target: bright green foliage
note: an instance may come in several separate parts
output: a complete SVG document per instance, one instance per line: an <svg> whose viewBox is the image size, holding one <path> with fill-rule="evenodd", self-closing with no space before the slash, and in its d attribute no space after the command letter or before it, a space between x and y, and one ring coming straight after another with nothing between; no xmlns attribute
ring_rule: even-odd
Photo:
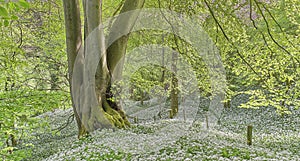
<svg viewBox="0 0 300 161"><path fill-rule="evenodd" d="M209 34L219 49L226 71L228 88L226 101L230 102L230 100L238 95L242 95L249 98L245 104L239 106L243 108L251 108L272 107L281 115L290 114L290 109L300 107L300 38L300 0L262 1L255 0L245 1L234 0L228 1L220 0L210 1L206 0L198 1L193 0L179 1L146 1L145 7L160 7L175 11L181 14L192 15L197 14L201 20L200 26ZM65 35L61 0L42 1L36 0L28 2L24 0L12 1L0 0L0 83L0 161L5 155L7 160L21 160L22 156L30 154L21 150L15 151L12 156L7 153L12 147L7 147L5 142L12 134L18 142L21 137L27 137L39 127L48 127L35 116L57 108L70 108L70 102L67 71L67 59L65 51ZM152 31L139 31L131 34L127 49L127 53L139 46L150 44L157 44L168 47L178 52L181 58L188 62L193 69L198 80L198 86L203 96L210 96L211 92L208 70L202 59L190 44L170 33ZM171 72L167 73L164 82L161 81L162 67L158 66L145 66L132 75L130 87L136 100L140 100L144 93L148 94L156 87L164 89L171 77ZM219 151L225 159L239 155L246 160L250 157L247 150L225 147ZM119 7L122 0L116 1L104 1L104 19L118 13L116 11ZM108 151L102 158L121 158L125 155ZM200 151L199 147L194 146L186 150L191 154ZM172 147L163 151L172 152Z"/></svg>
<svg viewBox="0 0 300 161"><path fill-rule="evenodd" d="M168 90L170 90L171 77L172 73L171 71L158 65L153 65L149 64L151 65L144 66L139 69L131 76L130 85L131 95L132 99L137 100L147 100L151 98L150 93L155 95L162 95L167 94ZM163 72L165 73L163 76Z"/></svg>
<svg viewBox="0 0 300 161"><path fill-rule="evenodd" d="M57 108L70 108L70 97L68 92L67 67L65 49L65 43L63 23L61 8L62 6L61 1L31 1L30 3L24 0L10 2L0 1L0 30L1 35L0 44L0 68L1 72L0 79L0 139L1 161L5 155L7 160L20 160L21 156L28 155L28 153L21 150L14 151L11 156L7 151L12 146L20 146L22 139L30 137L32 133L47 127L46 119L40 120L37 116ZM12 140L16 141L16 145L12 144ZM9 144L5 143L8 138ZM14 139L10 139L13 135Z"/></svg>
<svg viewBox="0 0 300 161"><path fill-rule="evenodd" d="M250 96L249 102L241 106L249 108L270 107L274 107L280 114L289 113L289 108L294 107L299 108L299 77L300 56L299 40L298 36L299 34L299 14L291 14L297 12L297 7L290 5L294 2L299 4L299 2L291 1L284 1L275 3L257 2L252 0L251 6L252 8L251 13L249 8L250 6L249 2L241 3L237 1L231 1L232 3L218 1L213 4L209 4L216 19L211 16L207 17L203 23L206 30L214 40L220 50L226 70L228 83L229 87L228 92L228 98L244 93ZM205 7L200 5L198 7Z"/></svg>
<svg viewBox="0 0 300 161"><path fill-rule="evenodd" d="M11 1L7 2L5 0L1 0L0 3L0 27L5 26L3 27L8 27L10 23L10 20L18 20L18 16L14 13L12 12L19 11L22 9L28 9L30 6L28 2L24 0Z"/></svg>
<svg viewBox="0 0 300 161"><path fill-rule="evenodd" d="M25 138L31 137L32 133L42 130L44 131L48 125L47 118L42 119L35 117L41 114L56 108L60 108L65 106L65 102L68 97L65 92L51 92L43 91L27 90L22 91L13 91L1 93L0 98L0 114L1 118L0 123L1 123L0 132L0 142L5 143L7 139L9 141L9 145L3 144L0 147L0 154L4 155L7 154L7 148L17 149L16 147L12 147L11 141L11 134L15 137L17 144L22 144L21 140ZM14 153L14 157L18 157L20 155L21 151L16 152L18 153ZM27 153L23 155L28 155Z"/></svg>
<svg viewBox="0 0 300 161"><path fill-rule="evenodd" d="M299 23L300 19L299 12L299 2L294 0L290 0L274 2L252 0L243 2L235 0L230 2L226 1L216 1L212 2L204 1L199 2L191 1L180 2L182 1L171 2L162 0L157 2L148 1L145 7L160 7L173 10L179 13L189 15L197 14L202 21L202 26L215 42L220 52L225 67L228 86L227 95L225 101L230 102L231 98L236 96L242 94L250 98L248 102L239 107L247 108L274 107L281 114L288 114L290 108L300 108L300 103L299 99L300 95L300 53L299 40L300 31ZM156 44L165 45L179 52L184 59L192 66L198 79L199 88L203 95L209 95L210 91L209 75L204 63L195 51L192 46L180 38L169 33L165 33L160 31L140 31L133 35L129 45L128 50L144 44ZM207 10L209 5L212 11Z"/></svg>

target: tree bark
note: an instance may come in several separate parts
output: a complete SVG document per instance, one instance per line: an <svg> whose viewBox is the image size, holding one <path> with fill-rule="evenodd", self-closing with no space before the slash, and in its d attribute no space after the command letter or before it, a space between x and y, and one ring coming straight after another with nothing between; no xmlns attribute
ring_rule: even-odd
<svg viewBox="0 0 300 161"><path fill-rule="evenodd" d="M77 54L78 54L82 44L81 26L80 13L79 3L78 0L64 0L63 2L65 19L66 39L67 52L68 62L68 70L70 89L72 104L73 109L79 131L78 136L81 136L86 133L86 131L81 121L78 113L75 107L74 100L72 94L72 81L73 75L72 77L73 72L73 68ZM77 80L81 82L83 81L81 80Z"/></svg>
<svg viewBox="0 0 300 161"><path fill-rule="evenodd" d="M113 25L110 30L109 38L108 42L109 46L107 50L108 60L108 66L110 71L119 75L117 67L121 69L123 68L123 63L119 64L122 59L125 55L127 43L129 36L129 34L133 27L136 21L139 14L139 11L133 11L135 10L143 8L144 2L146 1L142 0L126 0L120 12L120 14L122 14L126 13L126 17L120 16L118 17L113 24ZM114 39L119 38L116 40Z"/></svg>
<svg viewBox="0 0 300 161"><path fill-rule="evenodd" d="M114 96L114 95L111 91L111 86L114 81L117 80L122 73L124 58L126 51L127 43L129 38L129 34L133 27L137 19L139 14L139 9L143 7L145 0L126 0L119 14L123 14L127 16L118 16L111 27L108 39L108 47L106 52L107 54L107 66L109 71L108 79L106 91L106 95L102 96L104 101L105 99L104 110L110 114L117 116L117 120L121 121L116 125L121 127L125 126L129 126L129 122L126 117L125 113L120 105L117 101L112 101ZM102 69L98 68L97 72L99 71Z"/></svg>
<svg viewBox="0 0 300 161"><path fill-rule="evenodd" d="M177 67L178 53L174 52L175 53L172 53L172 67L171 84L171 95L170 93L171 100L171 104L170 117L171 119L175 117L177 115L178 111L178 97L179 91L178 86L177 71Z"/></svg>
<svg viewBox="0 0 300 161"><path fill-rule="evenodd" d="M252 125L248 125L247 128L247 145L250 145L248 146L252 145L252 132L253 126Z"/></svg>
<svg viewBox="0 0 300 161"><path fill-rule="evenodd" d="M77 104L83 107L73 107L79 129L79 136L81 136L88 132L99 128L108 127L126 127L130 125L125 114L120 106L116 101L112 101L114 96L110 89L113 82L113 74L122 74L119 72L113 72L116 70L121 71L123 67L123 63L120 63L125 54L130 31L131 31L139 14L139 11L126 13L126 16L121 16L117 17L113 24L109 34L108 42L109 46L105 43L104 29L102 27L102 0L83 0L84 16L84 34L85 38L83 50L79 50L82 45L81 23L79 5L78 0L64 0L65 20L66 28L68 60L70 83L73 81L78 87L71 86L71 93L75 92L78 98L74 98ZM137 9L142 9L145 0L126 0L121 10L120 14ZM73 74L74 63L76 63L76 69L79 74L74 78ZM95 59L98 64L97 68L94 69L93 64L91 59ZM96 98L96 103L87 104L93 102ZM75 60L77 53L79 57ZM73 104L74 105L74 100L72 100ZM99 58L99 64L97 61Z"/></svg>

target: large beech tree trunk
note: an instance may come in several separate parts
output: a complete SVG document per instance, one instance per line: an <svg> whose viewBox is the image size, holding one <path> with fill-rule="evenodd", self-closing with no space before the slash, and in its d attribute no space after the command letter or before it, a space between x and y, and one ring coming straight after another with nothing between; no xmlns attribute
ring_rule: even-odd
<svg viewBox="0 0 300 161"><path fill-rule="evenodd" d="M83 112L74 107L74 111L79 129L79 137L93 130L104 127L126 127L130 125L121 107L111 98L114 97L111 91L111 85L116 73L122 69L123 65L121 61L125 54L129 34L124 35L119 37L117 34L122 33L130 33L140 12L130 12L124 17L117 17L112 26L109 33L108 42L111 42L110 46L106 46L104 32L101 27L98 32L94 32L102 23L102 0L83 0L84 16L84 33L85 37L84 48L83 50L79 50L82 45L81 23L79 1L77 0L64 0L64 6L67 43L68 62L70 82L70 85L73 79L79 83L78 87L71 86L71 93L80 88L82 91L83 79L85 78L73 78L72 74L76 56L77 54L81 54L82 59L89 54L96 51L99 56L99 63L96 70L95 79L95 92L98 105L96 106L91 106ZM144 4L144 0L126 0L124 3L120 13L142 8ZM91 33L94 39L88 38ZM73 105L76 100L72 100ZM105 120L100 116L105 116ZM118 38L115 40L111 39Z"/></svg>

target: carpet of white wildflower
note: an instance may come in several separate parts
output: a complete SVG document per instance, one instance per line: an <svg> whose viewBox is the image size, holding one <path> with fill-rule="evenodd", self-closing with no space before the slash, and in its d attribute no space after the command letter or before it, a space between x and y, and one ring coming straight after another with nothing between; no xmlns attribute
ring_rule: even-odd
<svg viewBox="0 0 300 161"><path fill-rule="evenodd" d="M218 119L215 125L208 123L209 129L206 128L205 112L201 109L193 108L192 102L181 105L178 117L174 119L169 119L162 113L158 118L157 113L163 109L162 104L151 104L151 102L146 103L142 106L137 103L127 102L127 114L138 119L129 129L111 130L106 129L93 132L91 136L80 140L77 139L77 129L74 121L69 125L58 133L41 131L33 134L28 140L24 140L29 146L19 147L31 154L22 160L46 160L50 161L69 160L147 160L151 161L155 160L184 161L193 160L197 161L202 160L288 160L300 160L300 110L291 108L292 114L283 116L278 115L273 108L245 109L238 108L234 105L228 109L224 109ZM62 126L67 120L68 116L72 113L71 109L66 110L60 110L43 114L42 118L48 118L52 129ZM253 145L249 146L246 142L247 129L247 125L253 125Z"/></svg>

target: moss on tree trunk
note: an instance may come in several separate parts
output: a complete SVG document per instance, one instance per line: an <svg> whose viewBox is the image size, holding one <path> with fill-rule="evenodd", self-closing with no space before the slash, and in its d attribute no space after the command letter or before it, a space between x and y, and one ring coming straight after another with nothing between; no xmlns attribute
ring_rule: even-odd
<svg viewBox="0 0 300 161"><path fill-rule="evenodd" d="M72 96L73 107L79 130L79 137L80 137L95 129L106 127L115 127L124 128L130 126L129 122L126 117L125 113L117 102L113 101L113 95L111 91L111 85L116 74L121 74L114 71L121 71L123 64L119 64L125 53L129 34L140 12L131 12L125 17L117 17L113 24L109 35L108 42L113 41L111 45L106 47L103 28L98 32L93 33L102 23L102 0L83 0L84 16L84 33L85 37L84 50L79 50L82 46L80 9L78 0L71 1L67 0L63 0L64 7L66 31L69 75L71 87L71 96L74 91L78 95L76 98ZM87 55L94 52L99 52L100 58L98 66L96 70L95 79L95 85L90 86L95 88L95 95L90 93L90 95L95 97L84 96L85 92L92 93L94 90L90 89L87 91L84 80L90 80L90 78L85 78L84 76L88 69L84 70L85 61L84 60ZM142 8L145 0L125 0L124 4L120 12L121 13ZM76 87L72 87L73 71L75 60L78 54L82 57L78 61L80 75L76 79L75 77ZM90 101L94 101L97 99L96 103L88 105L84 104ZM125 33L125 35L116 38L116 33ZM93 37L92 41L89 41L89 36L92 35ZM77 102L77 108L75 107Z"/></svg>

